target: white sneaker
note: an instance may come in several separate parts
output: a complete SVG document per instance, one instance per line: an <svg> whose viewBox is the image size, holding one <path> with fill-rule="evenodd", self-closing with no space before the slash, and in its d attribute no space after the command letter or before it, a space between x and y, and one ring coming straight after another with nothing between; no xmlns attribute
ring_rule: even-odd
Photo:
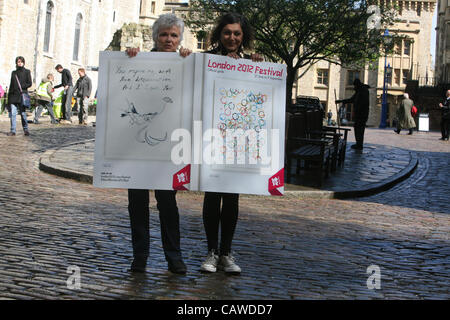
<svg viewBox="0 0 450 320"><path fill-rule="evenodd" d="M238 274L241 273L241 269L235 262L235 258L230 254L226 255L224 255L220 257L219 263L218 266L219 270L222 270L228 273Z"/></svg>
<svg viewBox="0 0 450 320"><path fill-rule="evenodd" d="M201 269L201 271L213 273L217 271L217 266L219 261L219 257L220 256L216 255L214 250L211 250L208 254L206 260L202 263L200 271Z"/></svg>

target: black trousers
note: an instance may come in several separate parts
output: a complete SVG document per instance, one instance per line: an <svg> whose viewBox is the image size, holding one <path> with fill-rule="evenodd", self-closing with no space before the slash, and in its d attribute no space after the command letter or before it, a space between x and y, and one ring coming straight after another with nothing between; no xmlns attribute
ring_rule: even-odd
<svg viewBox="0 0 450 320"><path fill-rule="evenodd" d="M367 119L355 119L354 126L354 132L356 143L356 145L362 147L364 142L364 135Z"/></svg>
<svg viewBox="0 0 450 320"><path fill-rule="evenodd" d="M442 137L443 139L448 138L449 138L450 128L450 119L446 119L442 118L441 121L441 131Z"/></svg>
<svg viewBox="0 0 450 320"><path fill-rule="evenodd" d="M176 191L166 190L155 190L155 195L157 202L157 207L159 211L161 230L161 237L166 260L171 261L182 259L180 244L179 219L179 214L176 202ZM132 235L133 255L135 256L147 257L149 253L150 232L149 227L149 191L138 189L128 189L128 197L129 203L128 207L130 219Z"/></svg>
<svg viewBox="0 0 450 320"><path fill-rule="evenodd" d="M205 194L203 206L203 219L208 245L208 251L213 250L220 253L220 255L225 255L231 253L231 246L238 218L239 206L239 194L206 192ZM218 251L218 243L219 225L221 230L221 234L220 251Z"/></svg>

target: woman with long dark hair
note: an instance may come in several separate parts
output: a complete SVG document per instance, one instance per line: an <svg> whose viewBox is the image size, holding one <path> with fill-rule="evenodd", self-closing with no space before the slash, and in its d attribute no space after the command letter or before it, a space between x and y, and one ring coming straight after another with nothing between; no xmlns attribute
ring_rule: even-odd
<svg viewBox="0 0 450 320"><path fill-rule="evenodd" d="M12 72L11 77L8 95L8 108L11 125L10 132L7 133L8 136L16 136L16 117L19 112L21 117L21 121L25 136L29 136L28 124L27 120L26 111L26 106L24 106L22 97L22 93L27 93L27 89L32 86L32 80L30 70L25 68L25 60L23 56L19 56L15 58L16 68L17 69Z"/></svg>
<svg viewBox="0 0 450 320"><path fill-rule="evenodd" d="M238 218L239 206L239 194L229 193L206 192L203 205L203 219L208 245L208 256L201 266L201 271L208 272L215 272L219 269L229 273L239 274L242 270L236 263L234 258L231 254L231 246ZM253 39L253 31L246 18L240 14L234 13L228 13L220 18L210 37L210 44L214 48L206 53L228 56L236 59L245 58L255 61L263 61L262 57L258 54L244 54L244 50L250 50ZM220 247L218 242L219 226L221 231Z"/></svg>

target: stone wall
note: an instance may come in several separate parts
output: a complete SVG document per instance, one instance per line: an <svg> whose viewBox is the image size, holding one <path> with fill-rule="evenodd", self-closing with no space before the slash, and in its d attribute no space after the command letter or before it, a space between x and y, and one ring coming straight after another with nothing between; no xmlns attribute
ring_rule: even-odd
<svg viewBox="0 0 450 320"><path fill-rule="evenodd" d="M128 48L140 48L141 51L150 51L153 47L152 32L152 28L146 24L128 23L130 24L125 24L118 30L114 34L113 39L109 45L106 50L117 51L124 51Z"/></svg>

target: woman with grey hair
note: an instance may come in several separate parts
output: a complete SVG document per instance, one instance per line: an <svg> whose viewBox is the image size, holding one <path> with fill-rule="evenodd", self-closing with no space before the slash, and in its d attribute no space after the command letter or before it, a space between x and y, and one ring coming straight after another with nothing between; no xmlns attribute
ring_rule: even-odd
<svg viewBox="0 0 450 320"><path fill-rule="evenodd" d="M409 129L409 135L413 135L413 130L416 126L415 122L411 114L411 110L414 104L413 100L410 99L408 93L404 93L404 98L401 103L396 113L397 119L397 128L398 129L394 130L398 135L402 129Z"/></svg>
<svg viewBox="0 0 450 320"><path fill-rule="evenodd" d="M183 261L180 246L179 218L179 214L176 201L176 190L155 190L155 196L159 213L161 229L161 236L165 257L168 263L168 270L174 273L181 274L186 273L187 269ZM132 233L133 255L134 258L131 267L131 272L145 272L146 265L149 253L149 190L135 189L128 189L128 196L129 203L128 207ZM180 44L184 27L183 21L173 14L165 14L160 16L153 26L153 33L154 47L151 51L166 52L176 52ZM140 48L130 48L125 51L129 57L135 57L138 53ZM180 48L179 52L181 56L186 57L192 52L188 49Z"/></svg>

